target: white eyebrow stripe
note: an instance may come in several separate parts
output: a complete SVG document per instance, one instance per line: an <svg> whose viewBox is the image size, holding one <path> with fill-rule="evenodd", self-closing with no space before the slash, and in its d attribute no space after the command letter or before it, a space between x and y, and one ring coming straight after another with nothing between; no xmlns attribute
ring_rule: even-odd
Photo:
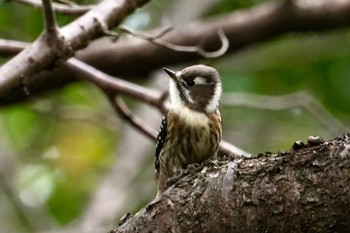
<svg viewBox="0 0 350 233"><path fill-rule="evenodd" d="M205 79L202 77L199 76L195 78L194 81L196 84L208 84L206 80L207 79Z"/></svg>

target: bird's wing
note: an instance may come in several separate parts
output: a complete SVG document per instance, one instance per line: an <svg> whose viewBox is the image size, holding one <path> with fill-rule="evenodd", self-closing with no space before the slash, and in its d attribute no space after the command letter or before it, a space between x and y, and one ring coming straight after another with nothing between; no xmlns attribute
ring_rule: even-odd
<svg viewBox="0 0 350 233"><path fill-rule="evenodd" d="M163 147L164 143L167 133L167 113L163 116L161 124L157 138L157 141L155 155L155 166L156 172L158 171L160 167L159 160L160 153Z"/></svg>

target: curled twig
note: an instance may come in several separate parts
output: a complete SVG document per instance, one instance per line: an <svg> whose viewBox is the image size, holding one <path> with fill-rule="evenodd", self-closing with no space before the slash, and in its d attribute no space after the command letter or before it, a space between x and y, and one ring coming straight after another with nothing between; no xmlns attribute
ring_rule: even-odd
<svg viewBox="0 0 350 233"><path fill-rule="evenodd" d="M164 40L161 40L161 38L172 30L172 28L168 28L159 34L155 36L151 36L140 32L135 31L122 25L118 28L122 31L134 36L148 41L154 44L170 49L175 51L182 52L196 53L204 57L205 58L213 58L221 56L226 52L229 47L229 41L224 32L222 29L218 29L217 32L219 37L221 41L221 47L217 51L209 52L205 51L204 49L199 46L185 46L175 45L171 43Z"/></svg>

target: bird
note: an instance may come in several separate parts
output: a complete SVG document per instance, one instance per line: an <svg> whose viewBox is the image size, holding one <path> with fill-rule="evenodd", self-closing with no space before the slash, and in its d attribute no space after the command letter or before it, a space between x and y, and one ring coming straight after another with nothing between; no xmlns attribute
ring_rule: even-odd
<svg viewBox="0 0 350 233"><path fill-rule="evenodd" d="M190 164L199 164L211 158L216 158L222 136L222 124L221 115L219 111L220 101L222 93L222 85L220 76L218 72L215 68L200 64L187 67L180 71L176 72L167 68L162 68L170 78L169 85L170 104L168 111L164 114L158 134L155 155L155 169L157 184L157 197L167 189L167 180L175 175Z"/></svg>

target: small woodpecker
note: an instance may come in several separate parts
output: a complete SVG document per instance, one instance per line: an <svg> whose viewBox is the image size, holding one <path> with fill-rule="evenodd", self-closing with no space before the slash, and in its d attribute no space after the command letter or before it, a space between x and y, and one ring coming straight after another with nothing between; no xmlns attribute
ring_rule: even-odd
<svg viewBox="0 0 350 233"><path fill-rule="evenodd" d="M170 106L168 111L163 117L158 136L155 155L155 169L158 189L157 196L165 191L167 179L173 176L181 169L185 169L189 164L200 163L208 159L216 156L222 136L222 125L221 116L219 110L220 100L222 92L221 79L216 69L203 65L194 65L177 72L164 68L164 70L170 78L169 90L170 96Z"/></svg>

